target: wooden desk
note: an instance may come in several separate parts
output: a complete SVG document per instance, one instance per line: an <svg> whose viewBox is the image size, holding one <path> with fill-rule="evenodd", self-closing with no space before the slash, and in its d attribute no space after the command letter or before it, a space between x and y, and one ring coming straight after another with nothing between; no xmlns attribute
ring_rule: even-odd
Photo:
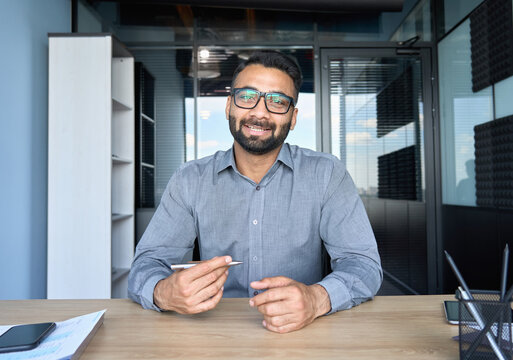
<svg viewBox="0 0 513 360"><path fill-rule="evenodd" d="M311 359L459 359L458 343L450 338L458 333L458 327L445 323L442 300L454 298L448 296L402 296L378 297L355 308L318 319L311 325L301 330L287 334L276 334L268 331L261 326L262 316L248 305L248 299L223 299L216 309L199 315L187 316L174 313L159 313L142 308L129 300L40 300L0 301L0 325L28 322L59 321L107 308L104 322L80 359L127 359L131 358L172 359L184 358L189 359L224 359L228 358L243 359Z"/></svg>

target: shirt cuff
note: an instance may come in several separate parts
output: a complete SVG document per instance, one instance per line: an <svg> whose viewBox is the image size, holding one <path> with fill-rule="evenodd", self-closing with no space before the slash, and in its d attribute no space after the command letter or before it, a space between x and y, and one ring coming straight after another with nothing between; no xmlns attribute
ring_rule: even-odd
<svg viewBox="0 0 513 360"><path fill-rule="evenodd" d="M327 277L317 283L325 288L329 296L331 304L331 309L326 315L334 313L340 310L351 308L351 296L345 284L339 280L331 277Z"/></svg>
<svg viewBox="0 0 513 360"><path fill-rule="evenodd" d="M163 310L154 304L153 297L154 289L156 285L160 280L164 279L170 275L164 272L158 272L149 277L145 283L142 290L141 297L141 305L146 309L152 309L161 312Z"/></svg>

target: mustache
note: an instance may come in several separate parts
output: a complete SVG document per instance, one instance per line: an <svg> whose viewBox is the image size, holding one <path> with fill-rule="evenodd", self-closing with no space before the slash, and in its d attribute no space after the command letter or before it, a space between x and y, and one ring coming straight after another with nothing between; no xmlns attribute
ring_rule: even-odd
<svg viewBox="0 0 513 360"><path fill-rule="evenodd" d="M272 122L263 121L256 119L241 119L240 124L241 126L246 125L257 126L266 129L276 130L276 124Z"/></svg>

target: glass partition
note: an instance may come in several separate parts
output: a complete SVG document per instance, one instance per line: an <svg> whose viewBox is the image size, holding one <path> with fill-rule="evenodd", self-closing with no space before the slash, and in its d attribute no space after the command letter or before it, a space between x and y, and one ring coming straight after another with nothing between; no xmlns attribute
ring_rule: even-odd
<svg viewBox="0 0 513 360"><path fill-rule="evenodd" d="M423 90L425 82L422 69L430 66L426 54L397 55L394 49L331 49L322 51L323 85L329 97L324 98L323 108L327 108L331 135L331 152L345 163L366 208L376 239L381 258L385 278L388 283L400 288L402 292L386 292L397 294L420 294L428 291L428 226L427 204L432 202L432 195L427 197L425 184L424 137L424 95Z"/></svg>
<svg viewBox="0 0 513 360"><path fill-rule="evenodd" d="M475 155L474 126L493 120L492 88L490 87L474 93L472 89L472 77L470 39L470 20L466 20L438 44L440 107L442 170L442 197L445 204L476 206L475 165Z"/></svg>
<svg viewBox="0 0 513 360"><path fill-rule="evenodd" d="M192 80L188 75L188 71L184 68L184 64L190 64L192 60L192 49L145 49L141 50L131 49L136 61L142 63L155 80L155 114L154 118L156 131L155 148L156 161L155 172L155 202L158 204L169 179L173 173L185 160L186 137L184 131L185 127L187 110L185 100L188 93L192 93L191 88Z"/></svg>
<svg viewBox="0 0 513 360"><path fill-rule="evenodd" d="M463 19L473 10L480 4L485 0L442 0L438 2L442 11L438 14L441 18L441 21L439 21L439 25L438 34L440 38L448 32Z"/></svg>
<svg viewBox="0 0 513 360"><path fill-rule="evenodd" d="M363 13L365 14L318 14L315 19L318 25L318 37L320 42L362 41L404 41L416 36L422 41L429 41L432 39L431 18L431 0L405 0L403 4L402 12Z"/></svg>
<svg viewBox="0 0 513 360"><path fill-rule="evenodd" d="M405 58L359 58L345 57L340 59L332 59L329 64L330 74L331 137L332 153L344 161L358 188L361 195L382 198L417 200L423 201L423 144L422 140L423 118L422 93L420 79L420 60Z"/></svg>
<svg viewBox="0 0 513 360"><path fill-rule="evenodd" d="M198 38L199 42L223 43L274 42L300 43L309 42L313 42L314 38L313 33L315 16L309 12L272 11L249 9L235 9L195 8L194 11L197 16Z"/></svg>
<svg viewBox="0 0 513 360"><path fill-rule="evenodd" d="M199 47L198 52L198 73L197 116L196 120L197 128L196 134L197 138L197 158L210 155L219 150L225 150L231 147L233 140L225 113L226 100L231 88L232 75L239 63L248 58L255 49L245 49L210 47ZM296 58L303 72L303 85L300 91L297 105L298 111L297 126L289 135L286 142L316 150L315 97L313 90L313 49L282 49L282 52ZM189 126L187 130L188 148L187 159L195 158L189 152L193 150L190 146L195 140L194 129ZM188 103L187 112L187 124L192 125L194 106L193 99L185 99Z"/></svg>
<svg viewBox="0 0 513 360"><path fill-rule="evenodd" d="M513 96L513 77L511 77L494 84L495 105L496 117L499 118L511 115L513 115L513 101L511 100Z"/></svg>

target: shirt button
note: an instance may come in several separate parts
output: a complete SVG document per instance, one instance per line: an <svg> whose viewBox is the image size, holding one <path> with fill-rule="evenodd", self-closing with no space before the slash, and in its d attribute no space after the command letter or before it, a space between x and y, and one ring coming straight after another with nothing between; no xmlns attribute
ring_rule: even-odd
<svg viewBox="0 0 513 360"><path fill-rule="evenodd" d="M256 190L259 191L260 190L260 186L256 186Z"/></svg>
<svg viewBox="0 0 513 360"><path fill-rule="evenodd" d="M255 296L258 295L258 291L254 291L253 295Z"/></svg>
<svg viewBox="0 0 513 360"><path fill-rule="evenodd" d="M253 261L257 261L258 259L258 257L257 256L253 256Z"/></svg>
<svg viewBox="0 0 513 360"><path fill-rule="evenodd" d="M255 220L253 220L253 224L256 225L258 224L258 222L255 218Z"/></svg>

